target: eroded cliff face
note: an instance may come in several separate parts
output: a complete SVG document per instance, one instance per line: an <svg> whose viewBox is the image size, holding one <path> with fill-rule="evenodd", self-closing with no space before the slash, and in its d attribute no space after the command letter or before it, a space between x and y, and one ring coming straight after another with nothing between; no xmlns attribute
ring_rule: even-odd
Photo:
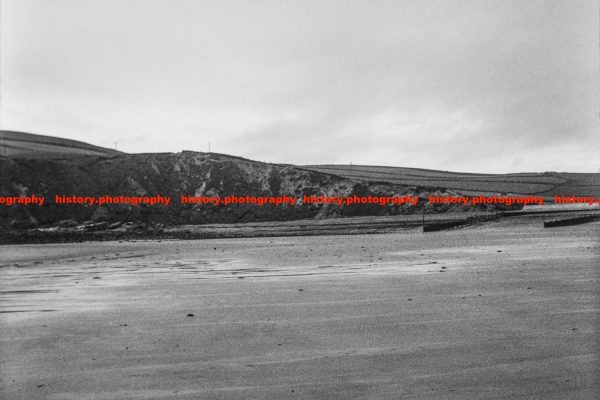
<svg viewBox="0 0 600 400"><path fill-rule="evenodd" d="M361 182L291 166L268 164L221 154L189 152L179 153L123 154L108 156L72 156L55 159L0 158L0 196L40 195L46 198L44 206L1 206L0 211L0 225L9 228L23 228L52 225L68 219L77 222L90 221L123 222L127 221L166 225L289 220L308 218L327 218L363 215L387 215L420 212L427 198L429 194L451 193L441 189L427 189L388 184ZM242 204L214 206L181 204L181 196L247 196L273 196L284 195L301 197L305 195L350 196L361 196L420 196L422 203L416 206L396 205L383 207L375 204L346 206L310 205L298 203L294 205L263 205ZM110 205L96 206L55 204L55 195L102 196L106 195L143 196L161 195L172 197L169 206L127 205ZM442 206L435 210L443 212L452 209L467 211L464 207Z"/></svg>

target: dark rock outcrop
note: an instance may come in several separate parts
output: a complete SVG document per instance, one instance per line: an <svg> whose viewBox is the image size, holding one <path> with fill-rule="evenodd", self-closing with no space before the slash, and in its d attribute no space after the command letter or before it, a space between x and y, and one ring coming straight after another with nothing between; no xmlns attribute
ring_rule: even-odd
<svg viewBox="0 0 600 400"><path fill-rule="evenodd" d="M163 224L167 225L289 220L308 218L326 218L362 215L386 215L419 212L424 205L413 206L399 205L382 207L378 205L330 206L298 204L294 206L256 205L241 204L226 206L180 204L181 195L203 196L278 196L326 195L331 196L373 195L386 196L419 195L424 204L429 193L441 193L445 191L390 184L358 181L287 165L269 164L221 154L185 151L181 153L90 155L74 155L57 159L14 157L0 157L0 196L40 195L46 198L44 206L4 206L0 208L0 225L6 228L24 228L57 225L62 221L69 220L80 224L86 221L114 223L119 222L132 222L150 225ZM108 195L159 195L172 197L170 206L118 205L95 206L54 204L55 195L103 196ZM442 212L453 208L445 206L432 211ZM455 209L466 212L465 206Z"/></svg>

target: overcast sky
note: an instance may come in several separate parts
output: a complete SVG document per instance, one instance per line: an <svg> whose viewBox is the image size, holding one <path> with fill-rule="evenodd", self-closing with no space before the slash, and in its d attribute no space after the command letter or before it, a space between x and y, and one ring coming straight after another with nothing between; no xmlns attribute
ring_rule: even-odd
<svg viewBox="0 0 600 400"><path fill-rule="evenodd" d="M526 1L446 0L442 1L214 0L1 0L1 128L71 138L130 152L206 151L210 139L212 150L264 161L304 164L333 163L376 164L475 172L564 171L598 172L600 168L599 87L599 9L598 0Z"/></svg>

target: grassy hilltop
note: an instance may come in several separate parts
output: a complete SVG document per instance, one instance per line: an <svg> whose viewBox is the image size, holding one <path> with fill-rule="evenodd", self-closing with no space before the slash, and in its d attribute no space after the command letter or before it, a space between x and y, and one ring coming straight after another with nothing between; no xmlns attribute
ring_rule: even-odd
<svg viewBox="0 0 600 400"><path fill-rule="evenodd" d="M356 180L374 182L380 182L425 187L444 187L465 195L488 194L541 195L547 197L559 195L600 196L600 173L562 173L554 172L532 173L496 174L484 174L452 172L399 167L352 165L326 165L309 165L303 167L311 170Z"/></svg>
<svg viewBox="0 0 600 400"><path fill-rule="evenodd" d="M472 211L486 211L496 209L488 206L431 205L426 203L429 195L491 194L538 195L550 196L554 194L600 195L600 174L575 174L539 173L498 175L457 173L394 167L328 165L302 167L291 165L269 164L223 154L197 152L129 154L70 140L3 131L0 161L0 196L42 195L47 199L43 207L0 206L0 226L17 229L52 225L69 220L76 223L87 221L128 222L175 225L334 218L338 217L399 215L425 212ZM317 195L336 196L419 196L421 201L417 206L397 205L383 207L375 204L345 206L319 205L269 206L242 205L220 206L184 205L180 203L180 195L228 196L233 194L239 196ZM173 198L168 207L117 205L92 206L80 205L54 205L54 196L160 195Z"/></svg>

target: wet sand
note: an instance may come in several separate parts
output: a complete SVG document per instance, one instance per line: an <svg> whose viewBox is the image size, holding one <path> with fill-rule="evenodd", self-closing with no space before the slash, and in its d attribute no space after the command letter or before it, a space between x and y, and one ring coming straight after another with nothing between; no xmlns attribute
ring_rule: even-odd
<svg viewBox="0 0 600 400"><path fill-rule="evenodd" d="M418 229L380 235L289 237L188 241L152 241L0 246L0 397L4 399L500 399L594 399L600 392L599 336L600 318L600 223L550 229L533 220L507 220L456 230L422 234Z"/></svg>

